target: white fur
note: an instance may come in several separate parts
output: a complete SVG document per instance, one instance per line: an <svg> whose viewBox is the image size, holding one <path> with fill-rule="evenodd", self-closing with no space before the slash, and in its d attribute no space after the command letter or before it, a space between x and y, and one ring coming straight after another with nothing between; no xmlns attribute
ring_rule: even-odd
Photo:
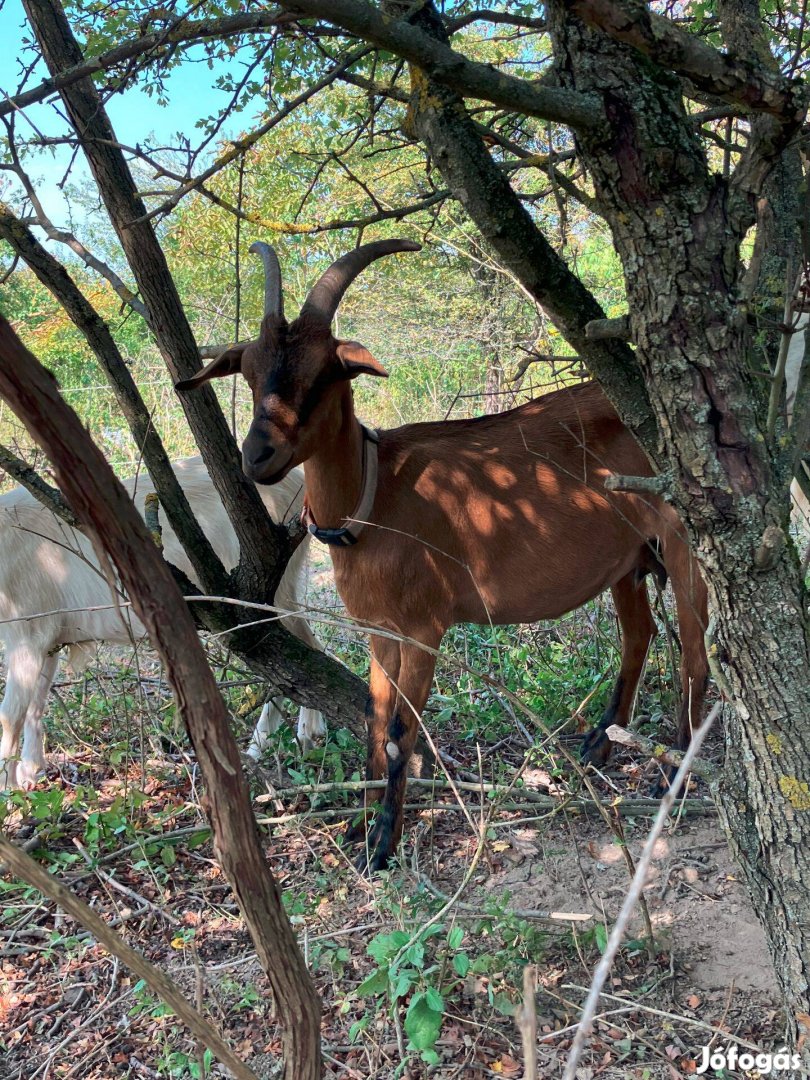
<svg viewBox="0 0 810 1080"><path fill-rule="evenodd" d="M45 765L42 718L57 665L57 650L67 645L72 668L81 671L95 652L96 642L129 643L145 634L144 628L130 607L114 608L110 584L104 577L89 539L57 518L23 488L0 497L0 641L4 642L7 668L6 689L0 708L0 789L31 786ZM227 570L236 565L239 554L236 536L200 458L189 458L173 466L199 522ZM273 520L287 519L300 510L303 496L303 472L298 468L277 485L258 489ZM303 594L308 540L295 550L278 588L274 603L287 610L298 609ZM301 708L298 725L298 737L305 749L326 729L320 712ZM190 564L168 523L162 520L165 558L195 580ZM264 709L248 752L258 757L269 730L275 730L282 718L276 703L275 727L270 727ZM302 616L291 616L283 620L289 630L313 648L322 649ZM124 482L142 514L145 495L154 488L145 474Z"/></svg>

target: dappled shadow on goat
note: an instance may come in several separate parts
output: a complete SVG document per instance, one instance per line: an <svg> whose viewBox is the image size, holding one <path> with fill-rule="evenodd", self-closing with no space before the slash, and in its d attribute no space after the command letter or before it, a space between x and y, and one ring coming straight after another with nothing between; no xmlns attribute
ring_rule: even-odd
<svg viewBox="0 0 810 1080"><path fill-rule="evenodd" d="M703 634L706 621L706 592L673 509L656 497L605 491L604 480L612 474L651 476L649 463L596 384L560 390L505 413L477 419L415 424L376 433L365 430L354 415L351 380L359 374L387 375L377 360L360 343L335 339L329 327L345 290L363 269L382 255L419 249L410 241L392 240L363 245L335 262L312 289L294 322L284 319L280 273L275 253L266 244L254 245L264 259L267 275L265 315L258 340L231 348L178 389L189 390L212 378L242 372L253 393L254 417L243 447L243 470L259 484L275 484L298 464L304 462L310 531L331 545L337 588L352 617L437 649L447 628L458 622L505 624L555 618L611 587L622 632L622 664L610 705L584 745L587 759L605 761L610 748L602 733L612 722L627 726L655 626L642 578L650 571L671 577L681 631L683 696L677 742L683 748L702 711L707 671ZM389 775L383 806L370 841L372 870L384 866L401 834L406 771L433 676L436 657L415 645L372 634L367 767L369 779Z"/></svg>

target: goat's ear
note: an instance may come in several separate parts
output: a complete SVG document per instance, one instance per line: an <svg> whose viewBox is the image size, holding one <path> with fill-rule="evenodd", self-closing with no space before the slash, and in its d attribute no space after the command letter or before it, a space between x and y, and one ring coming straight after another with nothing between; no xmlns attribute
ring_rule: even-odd
<svg viewBox="0 0 810 1080"><path fill-rule="evenodd" d="M360 343L353 341L339 341L337 345L337 354L349 379L361 374L367 374L387 378L389 374L370 352Z"/></svg>
<svg viewBox="0 0 810 1080"><path fill-rule="evenodd" d="M241 371L242 355L245 347L243 343L229 349L212 361L193 377L175 384L175 390L180 391L192 390L213 379L235 374Z"/></svg>

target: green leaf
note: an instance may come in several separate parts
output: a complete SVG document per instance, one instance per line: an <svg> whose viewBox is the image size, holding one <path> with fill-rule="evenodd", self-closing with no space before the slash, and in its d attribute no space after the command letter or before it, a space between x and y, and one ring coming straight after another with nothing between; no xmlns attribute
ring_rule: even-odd
<svg viewBox="0 0 810 1080"><path fill-rule="evenodd" d="M367 953L380 964L386 963L394 957L410 939L410 934L403 931L395 931L390 934L381 934L372 939L367 948Z"/></svg>
<svg viewBox="0 0 810 1080"><path fill-rule="evenodd" d="M411 1000L405 1019L405 1030L414 1048L420 1050L429 1050L433 1049L441 1027L442 1013L435 1010L428 1004L426 993L417 993Z"/></svg>
<svg viewBox="0 0 810 1080"><path fill-rule="evenodd" d="M443 1014L445 1009L445 1002L440 992L433 987L429 987L426 992L426 1000L430 1008L435 1011Z"/></svg>
<svg viewBox="0 0 810 1080"><path fill-rule="evenodd" d="M608 932L607 927L603 924L598 924L594 929L594 938L600 953L604 954L608 940Z"/></svg>
<svg viewBox="0 0 810 1080"><path fill-rule="evenodd" d="M414 974L411 970L407 969L398 973L391 994L393 1000L396 1000L406 995L412 987L414 982Z"/></svg>
<svg viewBox="0 0 810 1080"><path fill-rule="evenodd" d="M405 952L404 957L410 964L419 969L423 968L425 951L422 941L416 941Z"/></svg>
<svg viewBox="0 0 810 1080"><path fill-rule="evenodd" d="M386 966L377 969L358 986L356 993L361 997L369 997L385 993L388 988L389 974L389 968Z"/></svg>
<svg viewBox="0 0 810 1080"><path fill-rule="evenodd" d="M492 1006L502 1015L507 1016L511 1016L515 1015L516 1007L506 993L498 992L492 996Z"/></svg>
<svg viewBox="0 0 810 1080"><path fill-rule="evenodd" d="M457 950L460 946L463 940L464 934L463 928L456 926L450 932L448 936L448 947L453 950Z"/></svg>
<svg viewBox="0 0 810 1080"><path fill-rule="evenodd" d="M160 855L161 861L166 867L170 867L174 865L176 861L176 853L174 848L171 844L166 844L161 848Z"/></svg>
<svg viewBox="0 0 810 1080"><path fill-rule="evenodd" d="M199 847L207 841L210 837L210 829L205 829L194 833L184 841L187 848L192 849Z"/></svg>
<svg viewBox="0 0 810 1080"><path fill-rule="evenodd" d="M468 974L471 966L470 958L465 952L459 952L454 955L452 962L453 968L458 975L463 978Z"/></svg>

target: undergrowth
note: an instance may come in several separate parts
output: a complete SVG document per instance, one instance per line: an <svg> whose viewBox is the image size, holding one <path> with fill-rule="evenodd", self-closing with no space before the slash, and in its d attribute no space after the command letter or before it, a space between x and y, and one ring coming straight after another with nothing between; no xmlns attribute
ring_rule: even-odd
<svg viewBox="0 0 810 1080"><path fill-rule="evenodd" d="M604 601L551 626L528 628L458 628L448 634L425 721L438 744L449 751L459 772L481 782L460 806L439 768L435 789L409 792L405 841L392 867L372 884L357 876L342 842L343 823L357 811L359 795L339 787L360 779L364 750L347 730L333 729L324 744L302 757L289 726L276 733L251 781L256 795L281 790L281 804L266 801L258 808L265 844L289 914L324 1002L326 1046L358 1062L361 1076L452 1076L452 1062L482 1060L506 1076L518 1055L513 1016L520 1005L525 964L593 964L607 936L604 927L549 926L513 905L509 889L480 895L480 883L505 856L520 850L522 828L542 832L557 811L525 802L541 783L565 800L579 791L553 743L540 750L543 733L598 720L618 663L614 616ZM3 825L41 861L110 917L147 956L167 969L233 1041L261 1076L270 1076L279 1043L262 976L228 889L212 857L195 764L158 665L147 648L135 658L105 649L85 677L60 680L49 716L50 775L34 792L14 793L2 809ZM25 1079L141 1075L174 1078L217 1076L217 1067L145 986L116 969L114 981L89 1012L71 1022L68 1054L58 1038L41 1041ZM24 885L0 879L3 932L23 950L8 957L1 977L10 993L21 985L46 1006L77 970L99 971L101 952L86 932L53 911ZM263 701L247 671L214 648L211 659L244 746ZM673 713L665 648L652 655L640 711ZM329 648L362 676L367 670L366 646L340 627L322 632ZM28 1030L12 1009L12 1033L4 1047L9 1068L17 1067ZM338 790L296 794L304 786L327 783ZM152 1072L120 1071L132 1056ZM19 955L39 974L30 978L14 966ZM88 1054L85 1072L75 1069L78 1047ZM452 895L476 871L460 899Z"/></svg>

